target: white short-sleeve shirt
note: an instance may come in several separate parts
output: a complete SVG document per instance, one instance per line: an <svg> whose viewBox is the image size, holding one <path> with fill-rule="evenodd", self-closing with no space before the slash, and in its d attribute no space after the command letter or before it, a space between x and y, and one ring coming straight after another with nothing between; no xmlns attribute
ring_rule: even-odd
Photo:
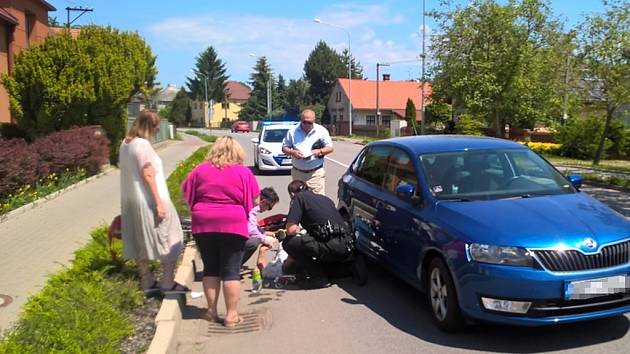
<svg viewBox="0 0 630 354"><path fill-rule="evenodd" d="M327 129L319 124L314 124L312 130L308 133L305 132L299 123L294 129L289 129L286 136L283 141L283 147L289 147L300 151L306 157L302 159L293 159L292 163L294 167L300 170L309 170L317 168L324 164L324 159L312 156L313 145L320 140L323 146L332 146L332 140Z"/></svg>

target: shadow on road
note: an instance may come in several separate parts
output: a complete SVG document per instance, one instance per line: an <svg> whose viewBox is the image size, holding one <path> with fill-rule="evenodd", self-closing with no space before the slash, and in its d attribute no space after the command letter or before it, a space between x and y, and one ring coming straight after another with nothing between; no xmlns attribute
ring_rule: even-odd
<svg viewBox="0 0 630 354"><path fill-rule="evenodd" d="M433 325L430 313L431 310L425 295L390 274L379 266L371 265L369 283L363 287L356 286L348 279L341 279L336 283L353 297L341 299L345 303L365 306L386 320L393 326L424 341L444 346L463 349L512 353L529 353L570 349L588 346L615 340L625 336L630 328L630 321L624 315L599 320L563 325L530 328L481 324L473 326L455 334L444 333Z"/></svg>
<svg viewBox="0 0 630 354"><path fill-rule="evenodd" d="M625 216L630 216L630 194L620 191L613 189L604 188L596 186L590 185L584 185L581 190L586 193L597 199L607 205L621 214Z"/></svg>

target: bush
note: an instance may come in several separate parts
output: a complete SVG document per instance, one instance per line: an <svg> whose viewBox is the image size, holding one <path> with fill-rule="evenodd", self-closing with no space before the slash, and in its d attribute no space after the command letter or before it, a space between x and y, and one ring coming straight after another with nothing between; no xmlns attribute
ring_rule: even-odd
<svg viewBox="0 0 630 354"><path fill-rule="evenodd" d="M213 143L216 141L217 137L213 135L204 134L194 130L188 130L184 132L184 133L198 137L207 142Z"/></svg>
<svg viewBox="0 0 630 354"><path fill-rule="evenodd" d="M206 146L198 149L198 150L185 160L180 162L175 169L167 179L167 184L171 198L179 215L189 215L190 213L188 206L185 201L181 189L181 185L189 173L198 165L207 159L207 157L210 146Z"/></svg>
<svg viewBox="0 0 630 354"><path fill-rule="evenodd" d="M535 152L540 154L547 155L558 155L561 149L561 144L549 143L528 142L524 142L526 143L522 143L525 145Z"/></svg>
<svg viewBox="0 0 630 354"><path fill-rule="evenodd" d="M109 159L109 141L106 136L99 131L89 127L80 128L56 132L42 138L37 139L31 146L40 156L40 164L46 169L47 173L55 173L59 174L64 170L69 169L73 170L79 168L85 169L88 175L92 175L99 172L101 166L108 163Z"/></svg>
<svg viewBox="0 0 630 354"><path fill-rule="evenodd" d="M617 158L624 158L627 146L630 142L628 139L625 129L625 125L624 122L618 119L614 119L611 123L607 137L611 141L611 145L609 149L608 147L607 153L610 157Z"/></svg>
<svg viewBox="0 0 630 354"><path fill-rule="evenodd" d="M91 233L92 239L88 244L75 253L75 259L69 268L51 277L41 292L30 298L23 308L20 318L14 327L4 334L0 346L0 353L42 353L46 352L71 353L84 353L97 351L101 353L119 353L120 340L132 334L133 330L128 313L143 303L142 294L136 281L123 274L132 270L128 263L122 268L112 263L107 246L107 228L103 225Z"/></svg>
<svg viewBox="0 0 630 354"><path fill-rule="evenodd" d="M6 199L10 194L27 185L33 185L42 180L47 178L53 173L61 175L67 172L74 172L78 170L84 170L87 175L92 175L98 172L101 166L107 162L109 152L108 148L109 140L102 134L98 135L96 129L89 127L85 127L52 133L48 136L37 139L33 144L29 145L22 139L0 140L0 201Z"/></svg>
<svg viewBox="0 0 630 354"><path fill-rule="evenodd" d="M26 132L21 129L15 124L0 124L0 137L6 139L12 139L17 138L26 139L28 135L27 134Z"/></svg>
<svg viewBox="0 0 630 354"><path fill-rule="evenodd" d="M3 200L15 191L23 186L35 183L40 176L46 171L40 171L40 159L36 152L22 139L18 139L4 140L0 139L0 200Z"/></svg>
<svg viewBox="0 0 630 354"><path fill-rule="evenodd" d="M626 159L630 159L630 129L626 129L624 135L625 135L626 143L624 151L624 155Z"/></svg>
<svg viewBox="0 0 630 354"><path fill-rule="evenodd" d="M603 132L605 123L603 119L592 117L585 119L570 119L566 125L558 129L557 140L562 146L559 153L563 156L581 159L593 159L597 150L599 140ZM612 142L608 139L605 140L605 150L603 156L611 148ZM602 160L606 157L602 156Z"/></svg>
<svg viewBox="0 0 630 354"><path fill-rule="evenodd" d="M479 136L483 135L481 129L484 124L480 121L467 114L462 114L459 118L455 126L455 130L456 134L467 135L472 135Z"/></svg>

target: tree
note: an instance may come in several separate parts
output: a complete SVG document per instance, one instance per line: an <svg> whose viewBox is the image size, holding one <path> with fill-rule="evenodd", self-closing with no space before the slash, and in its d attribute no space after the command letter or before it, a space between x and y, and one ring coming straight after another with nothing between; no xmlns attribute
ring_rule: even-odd
<svg viewBox="0 0 630 354"><path fill-rule="evenodd" d="M277 102L276 103L275 101L273 106L276 110L280 109L284 109L286 105L287 95L287 90L288 88L285 81L284 77L280 74L278 76L278 82L277 82L275 97Z"/></svg>
<svg viewBox="0 0 630 354"><path fill-rule="evenodd" d="M126 131L126 104L133 95L150 90L154 84L157 71L155 67L155 57L146 43L137 33L120 31L109 27L85 26L75 41L66 31L57 36L48 38L42 44L21 52L16 58L12 76L3 75L2 79L10 98L10 106L20 128L25 131L30 139L55 131L83 125L101 125L105 130L111 142L110 149L110 160L115 163L117 159L119 143Z"/></svg>
<svg viewBox="0 0 630 354"><path fill-rule="evenodd" d="M406 103L405 115L405 119L407 123L407 126L414 132L414 136L416 133L416 123L417 125L416 116L416 107L414 103L411 99L409 97Z"/></svg>
<svg viewBox="0 0 630 354"><path fill-rule="evenodd" d="M48 23L49 27L61 27L61 25L58 20L57 17L49 16L48 17Z"/></svg>
<svg viewBox="0 0 630 354"><path fill-rule="evenodd" d="M195 77L191 78L187 78L187 87L192 99L203 101L206 99L205 94L205 86L204 81L207 80L207 99L216 102L222 102L225 98L225 86L228 79L224 62L219 58L215 49L211 45L197 56L194 70Z"/></svg>
<svg viewBox="0 0 630 354"><path fill-rule="evenodd" d="M239 119L249 121L260 119L267 116L267 85L270 85L272 94L276 92L272 70L265 56L263 56L257 60L250 78L249 86L253 88L252 89L249 99L244 104L239 112ZM278 102L277 97L275 100L272 96L272 103Z"/></svg>
<svg viewBox="0 0 630 354"><path fill-rule="evenodd" d="M296 80L290 80L287 90L287 96L284 108L285 112L290 115L297 115L301 112L302 108L306 106L308 102L307 97L309 85L306 81L302 79Z"/></svg>
<svg viewBox="0 0 630 354"><path fill-rule="evenodd" d="M331 93L337 78L343 77L347 77L347 66L344 67L341 57L323 41L319 41L316 46L310 54L304 65L304 75L309 84L309 89L308 96L311 103L315 104L317 103L325 105Z"/></svg>
<svg viewBox="0 0 630 354"><path fill-rule="evenodd" d="M190 120L188 119L187 115L190 110L191 101L188 94L183 87L176 95L172 103L169 121L179 127L189 125Z"/></svg>
<svg viewBox="0 0 630 354"><path fill-rule="evenodd" d="M343 78L348 78L348 62L350 61L352 68L351 67L352 73L352 78L362 80L364 79L363 72L363 68L359 61L354 58L348 50L347 48L342 51L341 55L341 59L345 70L344 75L339 76Z"/></svg>
<svg viewBox="0 0 630 354"><path fill-rule="evenodd" d="M566 56L558 55L566 46L566 38L560 30L558 22L552 18L549 6L545 0L512 0L503 6L492 0L475 0L465 8L458 7L451 11L433 14L439 22L440 34L431 43L435 64L432 69L434 77L433 87L435 100L453 100L455 109L469 112L473 117L480 117L495 126L497 136L503 137L505 124L531 128L542 118L548 120L562 110L562 88Z"/></svg>
<svg viewBox="0 0 630 354"><path fill-rule="evenodd" d="M592 163L599 164L604 151L606 140L616 111L622 104L630 102L630 42L630 1L603 1L606 8L604 14L590 16L578 27L584 30L580 36L580 56L584 63L586 70L586 80L589 84L590 92L598 92L600 101L605 105L606 117L603 131L599 138L598 146Z"/></svg>
<svg viewBox="0 0 630 354"><path fill-rule="evenodd" d="M425 107L426 124L445 124L452 119L452 108L449 104L442 102L433 102Z"/></svg>

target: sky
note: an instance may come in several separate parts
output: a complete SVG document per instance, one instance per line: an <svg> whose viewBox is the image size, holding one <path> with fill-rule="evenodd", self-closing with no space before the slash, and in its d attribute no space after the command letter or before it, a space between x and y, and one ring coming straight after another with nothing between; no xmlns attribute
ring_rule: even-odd
<svg viewBox="0 0 630 354"><path fill-rule="evenodd" d="M375 0L363 1L341 0L301 0L287 1L265 0L211 0L207 1L139 0L47 0L58 10L48 14L64 24L67 16L64 8L81 6L95 9L77 20L75 24L84 25L88 24L109 25L123 30L136 31L148 42L157 58L158 80L163 87L168 84L183 85L193 68L196 56L208 46L213 46L225 63L230 79L247 82L257 56L267 56L275 74L281 74L288 80L302 77L304 62L318 41L323 40L340 52L347 47L349 34L351 52L363 66L365 77L375 79L376 63L383 63L418 59L421 52L422 0ZM566 22L567 26L573 26L581 21L585 14L602 11L601 0L551 0L553 14ZM390 74L392 80L406 80L420 77L420 62L383 67L381 72ZM437 30L436 23L426 16L427 49L431 34ZM439 0L426 0L426 11L443 9ZM454 0L455 3L466 4L469 0ZM320 18L322 23L314 23L313 18Z"/></svg>

